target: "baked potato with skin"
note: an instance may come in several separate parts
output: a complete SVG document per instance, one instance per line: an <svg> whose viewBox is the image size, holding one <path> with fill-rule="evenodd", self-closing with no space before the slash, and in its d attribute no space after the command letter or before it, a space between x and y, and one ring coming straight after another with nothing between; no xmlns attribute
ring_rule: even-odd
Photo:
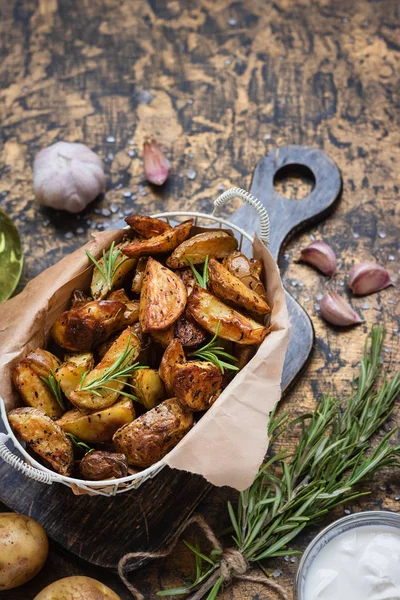
<svg viewBox="0 0 400 600"><path fill-rule="evenodd" d="M67 433L71 433L83 441L91 443L98 443L110 441L115 431L124 425L133 421L136 415L134 407L131 399L121 395L121 399L111 406L103 410L84 415L79 409L74 409L67 411L56 423Z"/></svg>
<svg viewBox="0 0 400 600"><path fill-rule="evenodd" d="M16 434L26 442L29 447L46 461L56 472L66 476L71 474L73 463L73 451L71 442L58 424L38 409L25 407L12 410L8 414L8 418L11 425Z"/></svg>
<svg viewBox="0 0 400 600"><path fill-rule="evenodd" d="M130 326L118 337L104 356L100 363L91 371L86 376L83 382L80 382L73 392L69 396L69 400L80 409L91 411L99 411L114 404L126 383L127 378L118 377L118 380L103 380L104 387L96 388L90 391L81 390L82 388L105 376L109 368L128 350L133 350L130 355L129 360L124 363L125 367L133 364L140 352L140 341Z"/></svg>
<svg viewBox="0 0 400 600"><path fill-rule="evenodd" d="M234 363L240 370L253 358L257 351L258 347L256 346L252 346L235 344L233 352L238 361Z"/></svg>
<svg viewBox="0 0 400 600"><path fill-rule="evenodd" d="M79 469L81 475L83 479L96 481L124 477L128 474L128 465L125 454L102 451L95 451L86 454L80 462Z"/></svg>
<svg viewBox="0 0 400 600"><path fill-rule="evenodd" d="M93 369L94 363L93 353L82 353L68 356L68 360L61 365L55 372L55 376L63 392L67 398L80 382L82 376L85 372Z"/></svg>
<svg viewBox="0 0 400 600"><path fill-rule="evenodd" d="M194 220L189 220L159 235L143 240L134 241L123 247L123 252L126 256L140 258L138 257L170 252L173 250L188 238Z"/></svg>
<svg viewBox="0 0 400 600"><path fill-rule="evenodd" d="M147 261L148 257L143 256L139 258L134 276L133 277L131 287L131 291L138 294L141 292L144 275Z"/></svg>
<svg viewBox="0 0 400 600"><path fill-rule="evenodd" d="M236 238L223 231L211 231L198 234L188 239L179 245L167 259L166 264L171 268L182 268L188 266L188 258L194 264L201 264L205 262L206 257L223 258L236 249L238 244Z"/></svg>
<svg viewBox="0 0 400 600"><path fill-rule="evenodd" d="M265 315L271 311L266 301L258 294L249 288L238 278L234 275L220 263L214 259L210 259L208 267L209 282L209 286L214 295L227 303L261 315Z"/></svg>
<svg viewBox="0 0 400 600"><path fill-rule="evenodd" d="M93 301L93 298L85 294L83 291L79 290L74 290L71 301L71 308L75 308L83 306L89 302Z"/></svg>
<svg viewBox="0 0 400 600"><path fill-rule="evenodd" d="M126 304L111 300L92 301L83 306L71 309L61 314L55 322L51 330L53 338L58 345L68 350L78 352L87 352L103 342L115 333L138 321L139 311L137 302L130 302Z"/></svg>
<svg viewBox="0 0 400 600"><path fill-rule="evenodd" d="M168 395L173 393L172 383L173 371L176 364L186 363L186 359L183 348L179 340L175 339L170 342L170 343L164 353L159 368L159 374L165 385Z"/></svg>
<svg viewBox="0 0 400 600"><path fill-rule="evenodd" d="M93 271L91 285L91 294L95 300L101 300L106 298L109 293L116 289L121 287L125 279L131 270L135 267L137 260L135 259L127 258L122 252L123 247L131 242L129 240L117 245L113 248L113 257L116 258L112 274L109 282L104 278L101 271L100 271L95 264ZM104 273L104 256L97 261ZM109 259L111 248L105 253L108 261Z"/></svg>
<svg viewBox="0 0 400 600"><path fill-rule="evenodd" d="M244 285L256 293L266 301L267 297L265 288L260 278L262 269L262 264L256 259L248 259L244 254L239 251L235 251L225 257L222 264L230 273L240 279Z"/></svg>
<svg viewBox="0 0 400 600"><path fill-rule="evenodd" d="M203 288L196 286L193 291L188 300L187 309L193 317L204 329L213 334L217 332L219 325L219 337L228 340L245 345L260 344L264 339L270 330L254 320L229 307Z"/></svg>
<svg viewBox="0 0 400 600"><path fill-rule="evenodd" d="M37 349L26 356L23 360L16 364L12 371L12 378L14 385L20 394L25 404L29 406L40 410L52 419L59 419L64 412L50 388L42 378L48 378L57 368L61 363L53 354L41 349Z"/></svg>
<svg viewBox="0 0 400 600"><path fill-rule="evenodd" d="M52 583L42 590L33 600L121 600L119 596L108 587L96 580L85 576L71 576L59 580Z"/></svg>
<svg viewBox="0 0 400 600"><path fill-rule="evenodd" d="M153 217L138 215L132 215L125 218L125 222L138 234L144 238L148 239L164 233L171 230L172 228L168 223L162 220Z"/></svg>
<svg viewBox="0 0 400 600"><path fill-rule="evenodd" d="M193 348L198 346L205 341L207 334L192 317L186 310L184 315L177 320L174 327L174 335L181 343L183 347Z"/></svg>
<svg viewBox="0 0 400 600"><path fill-rule="evenodd" d="M176 363L173 368L172 373L172 386L174 394L180 403L193 411L206 411L216 399L222 386L223 376L219 367L210 362L204 361L189 361L182 364Z"/></svg>
<svg viewBox="0 0 400 600"><path fill-rule="evenodd" d="M166 329L158 331L154 331L150 334L152 339L163 348L165 349L174 338L174 325L172 325Z"/></svg>
<svg viewBox="0 0 400 600"><path fill-rule="evenodd" d="M121 288L110 293L107 297L108 300L112 300L117 301L123 303L127 303L131 302L125 291L123 288Z"/></svg>
<svg viewBox="0 0 400 600"><path fill-rule="evenodd" d="M187 299L186 288L180 279L175 273L152 258L150 257L147 262L146 267L139 304L139 320L142 331L146 333L154 331L164 330L171 326L179 317L183 313Z"/></svg>
<svg viewBox="0 0 400 600"><path fill-rule="evenodd" d="M138 401L148 410L153 408L165 399L165 392L164 385L157 371L153 369L137 369L133 374L129 383L133 386L132 393L138 397Z"/></svg>
<svg viewBox="0 0 400 600"><path fill-rule="evenodd" d="M131 423L118 430L112 438L116 449L127 457L128 464L145 468L160 460L180 441L193 425L193 414L181 405L175 398L171 398L158 405L141 416Z"/></svg>
<svg viewBox="0 0 400 600"><path fill-rule="evenodd" d="M194 286L198 283L191 268L189 266L188 268L180 269L176 271L176 274L180 277L183 282L185 286L187 291L187 295L189 296L193 290Z"/></svg>

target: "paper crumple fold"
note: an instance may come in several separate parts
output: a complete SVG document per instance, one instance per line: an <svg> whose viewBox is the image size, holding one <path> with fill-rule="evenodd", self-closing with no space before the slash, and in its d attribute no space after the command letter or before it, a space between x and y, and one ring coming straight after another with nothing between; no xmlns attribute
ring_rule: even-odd
<svg viewBox="0 0 400 600"><path fill-rule="evenodd" d="M265 246L256 238L253 244L253 256L263 261L266 278L267 299L272 309L270 319L271 332L266 338L251 361L239 372L213 405L178 445L164 458L164 462L173 468L203 475L209 482L217 486L229 486L243 491L252 483L268 448L267 432L270 412L274 409L281 396L280 383L289 334L289 321L284 292L278 267ZM8 410L19 405L20 401L13 388L11 377L12 366L30 351L38 347L44 347L52 325L60 313L67 309L74 289L89 289L92 269L85 252L87 248L97 259L101 256L103 248L108 248L113 240L119 242L125 234L124 230L96 233L93 240L46 270L27 284L22 293L0 305L0 394Z"/></svg>

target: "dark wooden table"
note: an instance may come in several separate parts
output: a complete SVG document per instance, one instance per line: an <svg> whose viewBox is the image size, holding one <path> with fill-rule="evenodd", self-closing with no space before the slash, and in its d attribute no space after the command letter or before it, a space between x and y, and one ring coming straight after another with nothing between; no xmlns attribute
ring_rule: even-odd
<svg viewBox="0 0 400 600"><path fill-rule="evenodd" d="M328 282L307 266L295 264L296 252L314 238L327 240L338 254L340 271L328 287L347 295L346 276L355 260L375 260L386 266L397 280L400 272L399 221L399 82L400 18L397 0L357 1L227 0L11 0L0 5L1 61L0 113L2 128L0 159L0 204L16 222L23 240L26 259L21 285L88 239L91 230L107 228L126 213L184 208L210 211L212 199L224 188L234 186L249 187L251 173L258 159L274 147L293 143L314 146L327 152L341 168L345 187L341 202L333 217L294 240L280 259L286 286L309 312L316 330L315 351L306 371L283 404L294 413L312 407L321 392L347 393L366 335L372 323L383 322L388 331L384 354L390 369L399 367L399 325L398 292L394 287L366 298L352 299L352 303L367 322L350 331L337 331L322 322L317 308ZM83 141L105 159L109 187L105 196L76 217L37 208L32 197L31 165L36 151L58 140ZM53 546L43 572L23 588L0 594L8 600L28 600L51 581L69 574L89 574L107 583L125 599L130 597L112 573L99 572ZM181 543L172 557L144 568L133 577L150 599L159 588L178 584L191 573L192 559ZM141 147L145 134L155 133L172 160L173 174L162 192L153 190L142 178ZM372 496L336 512L376 508L397 509L400 495L399 473L386 473L370 484ZM233 491L217 489L201 506L201 511L220 532L227 523L224 501L235 498ZM240 583L221 594L221 599L270 598L266 591L254 584ZM304 173L276 183L288 198L305 194L312 184ZM290 591L296 564L281 558L265 565ZM302 550L317 528L297 539L296 547Z"/></svg>

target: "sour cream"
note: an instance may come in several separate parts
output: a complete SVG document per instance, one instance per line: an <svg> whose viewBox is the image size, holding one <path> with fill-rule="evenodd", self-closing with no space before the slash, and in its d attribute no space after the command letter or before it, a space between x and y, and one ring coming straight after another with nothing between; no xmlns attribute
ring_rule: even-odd
<svg viewBox="0 0 400 600"><path fill-rule="evenodd" d="M304 584L302 597L306 600L400 600L400 529L395 527L380 525L363 525L345 531L332 538L316 555L312 560L305 574Z"/></svg>

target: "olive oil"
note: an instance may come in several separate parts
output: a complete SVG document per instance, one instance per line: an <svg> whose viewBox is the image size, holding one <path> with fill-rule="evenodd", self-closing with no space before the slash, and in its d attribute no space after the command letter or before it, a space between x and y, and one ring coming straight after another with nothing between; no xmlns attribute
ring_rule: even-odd
<svg viewBox="0 0 400 600"><path fill-rule="evenodd" d="M15 226L7 215L0 209L0 302L4 301L10 297L14 291L17 285L21 275L23 263L23 258L21 244L18 232Z"/></svg>

